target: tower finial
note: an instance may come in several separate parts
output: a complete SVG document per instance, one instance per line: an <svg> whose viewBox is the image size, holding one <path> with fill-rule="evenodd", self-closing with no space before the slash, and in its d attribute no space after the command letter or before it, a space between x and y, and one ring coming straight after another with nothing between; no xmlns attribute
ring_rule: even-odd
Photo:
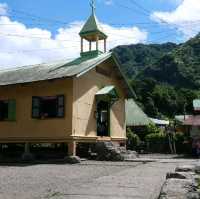
<svg viewBox="0 0 200 199"><path fill-rule="evenodd" d="M95 6L95 0L91 0L90 5L92 9L92 14L96 13L95 12L96 7Z"/></svg>

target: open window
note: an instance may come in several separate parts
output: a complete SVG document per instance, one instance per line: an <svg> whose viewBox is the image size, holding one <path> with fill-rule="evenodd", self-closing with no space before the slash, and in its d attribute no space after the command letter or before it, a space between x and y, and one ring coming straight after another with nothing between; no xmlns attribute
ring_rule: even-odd
<svg viewBox="0 0 200 199"><path fill-rule="evenodd" d="M0 100L0 121L15 121L16 119L16 101L14 100Z"/></svg>
<svg viewBox="0 0 200 199"><path fill-rule="evenodd" d="M65 113L65 100L64 95L60 95L58 96L37 97L33 97L32 100L32 118L42 119L49 118L63 118Z"/></svg>

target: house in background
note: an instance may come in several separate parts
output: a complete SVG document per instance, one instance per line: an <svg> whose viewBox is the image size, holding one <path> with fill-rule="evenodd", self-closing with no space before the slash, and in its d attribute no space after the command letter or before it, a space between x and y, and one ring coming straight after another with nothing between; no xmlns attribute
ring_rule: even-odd
<svg viewBox="0 0 200 199"><path fill-rule="evenodd" d="M100 141L110 141L119 144L125 144L126 140L125 101L128 97L133 97L134 93L128 84L122 72L115 56L110 52L106 53L106 44L107 36L103 31L97 19L93 7L92 13L80 33L81 41L81 53L79 58L69 61L61 61L49 63L22 67L0 71L0 143L24 143L27 152L31 143L68 143L68 155L76 155L76 149L77 143L94 143ZM103 52L99 51L100 42L104 41ZM84 40L88 43L88 50L85 50ZM95 50L92 50L92 43L95 43Z"/></svg>
<svg viewBox="0 0 200 199"><path fill-rule="evenodd" d="M144 130L144 126L145 127L152 123L152 122L149 118L143 111L136 103L133 99L130 99L126 101L126 123L127 127L131 128L132 130L139 131Z"/></svg>
<svg viewBox="0 0 200 199"><path fill-rule="evenodd" d="M191 115L179 115L175 116L175 118L177 129L178 132L182 132L186 135L190 137L192 140L192 147L195 151L198 150L200 155L200 99L197 99L193 100L193 114Z"/></svg>
<svg viewBox="0 0 200 199"><path fill-rule="evenodd" d="M150 118L150 119L154 125L155 124L157 127L161 128L165 128L170 125L170 121L168 120L163 120L154 118Z"/></svg>

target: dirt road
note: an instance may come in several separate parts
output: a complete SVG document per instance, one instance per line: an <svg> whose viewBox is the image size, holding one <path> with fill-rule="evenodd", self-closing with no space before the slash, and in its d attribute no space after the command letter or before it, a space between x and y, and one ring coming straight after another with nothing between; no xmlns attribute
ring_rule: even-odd
<svg viewBox="0 0 200 199"><path fill-rule="evenodd" d="M155 199L158 195L165 178L167 172L174 170L177 165L195 163L195 160L173 159L162 160L162 159L155 162L144 163L140 162L107 162L85 161L78 165L69 165L65 164L61 165L52 164L52 165L45 164L41 165L23 166L0 166L0 199L43 199L47 198L54 199L123 199L127 199L131 198L138 199Z"/></svg>

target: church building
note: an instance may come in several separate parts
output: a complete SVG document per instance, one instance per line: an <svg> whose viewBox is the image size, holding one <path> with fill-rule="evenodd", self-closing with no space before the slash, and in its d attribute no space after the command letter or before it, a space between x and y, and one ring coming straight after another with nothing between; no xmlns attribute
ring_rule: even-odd
<svg viewBox="0 0 200 199"><path fill-rule="evenodd" d="M77 143L95 143L101 141L110 141L117 144L125 144L126 138L125 99L135 96L120 68L119 63L113 53L106 50L107 36L104 32L95 14L94 6L92 6L92 13L80 32L81 43L80 48L80 57L74 60L64 60L55 62L36 65L26 66L10 69L0 70L0 144L15 143L25 144L26 148L31 144L44 143L68 143L68 155L76 155L76 149ZM104 49L101 51L100 46ZM94 51L92 47L96 47Z"/></svg>

